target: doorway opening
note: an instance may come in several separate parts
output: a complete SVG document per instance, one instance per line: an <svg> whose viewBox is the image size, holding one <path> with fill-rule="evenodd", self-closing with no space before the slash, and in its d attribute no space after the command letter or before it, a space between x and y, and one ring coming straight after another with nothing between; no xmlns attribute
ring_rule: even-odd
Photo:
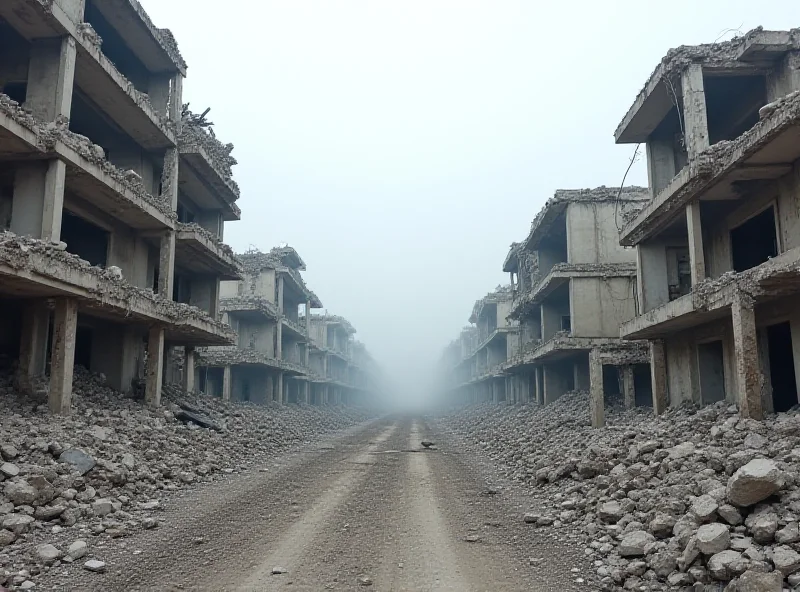
<svg viewBox="0 0 800 592"><path fill-rule="evenodd" d="M770 376L772 387L773 408L775 412L784 412L789 410L798 403L798 396L794 363L790 323L786 322L767 327L767 333L769 353Z"/></svg>
<svg viewBox="0 0 800 592"><path fill-rule="evenodd" d="M722 340L718 340L707 343L697 344L701 401L704 404L711 404L725 399L724 357Z"/></svg>

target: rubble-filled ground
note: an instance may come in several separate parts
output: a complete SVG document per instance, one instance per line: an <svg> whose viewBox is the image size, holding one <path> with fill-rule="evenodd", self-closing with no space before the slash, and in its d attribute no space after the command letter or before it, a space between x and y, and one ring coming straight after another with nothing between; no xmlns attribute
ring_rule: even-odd
<svg viewBox="0 0 800 592"><path fill-rule="evenodd" d="M86 570L104 570L102 548L142 530L159 528L158 508L169 493L242 471L296 445L366 420L366 412L353 409L293 406L233 404L207 397L187 394L166 386L162 408L152 409L105 386L103 377L76 368L71 417L50 417L45 404L17 394L11 375L0 374L0 588L33 589L43 572L77 561Z"/></svg>
<svg viewBox="0 0 800 592"><path fill-rule="evenodd" d="M609 412L605 429L590 428L588 393L572 393L547 406L481 405L456 411L440 420L440 426L489 455L506 475L531 492L531 508L522 519L544 535L551 531L572 533L594 564L599 590L684 590L696 592L777 592L800 589L800 415L796 410L760 422L739 417L736 407L721 403L701 408L683 407L655 417L650 409L625 410L615 405Z"/></svg>

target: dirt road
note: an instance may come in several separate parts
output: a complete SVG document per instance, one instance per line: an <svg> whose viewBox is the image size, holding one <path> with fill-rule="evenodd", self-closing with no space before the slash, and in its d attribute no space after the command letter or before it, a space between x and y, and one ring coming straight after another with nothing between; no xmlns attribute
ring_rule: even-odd
<svg viewBox="0 0 800 592"><path fill-rule="evenodd" d="M421 450L421 440L438 440L421 418L394 417L371 422L322 444L312 445L257 471L200 488L168 501L161 528L144 532L104 550L109 570L104 574L84 573L77 567L50 582L44 589L61 582L64 590L322 591L327 590L425 591L446 590L464 592L545 591L588 590L587 584L576 584L575 566L586 572L579 548L555 545L534 528L523 523L524 502L509 491L488 489L471 455L463 453L452 443L438 442L437 450ZM286 573L273 575L275 567Z"/></svg>

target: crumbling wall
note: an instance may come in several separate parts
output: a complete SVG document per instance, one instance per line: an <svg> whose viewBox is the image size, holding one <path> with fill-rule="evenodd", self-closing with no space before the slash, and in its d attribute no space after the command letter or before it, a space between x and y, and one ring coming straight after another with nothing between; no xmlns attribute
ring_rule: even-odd
<svg viewBox="0 0 800 592"><path fill-rule="evenodd" d="M615 338L619 337L619 326L635 317L635 277L597 277L587 278L577 277L570 280L572 320L572 335L576 337L606 337Z"/></svg>
<svg viewBox="0 0 800 592"><path fill-rule="evenodd" d="M586 202L581 201L569 204L567 211L568 263L616 263L635 262L635 250L623 248L619 243L619 232L625 222L623 215L640 210L644 202L612 202L608 201ZM627 206L623 211L623 203Z"/></svg>

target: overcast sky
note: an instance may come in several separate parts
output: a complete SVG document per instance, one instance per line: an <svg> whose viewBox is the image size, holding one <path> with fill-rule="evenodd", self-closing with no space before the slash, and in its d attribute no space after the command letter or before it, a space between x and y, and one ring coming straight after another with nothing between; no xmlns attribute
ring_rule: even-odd
<svg viewBox="0 0 800 592"><path fill-rule="evenodd" d="M196 112L209 108L218 138L235 144L242 221L226 224L226 241L238 252L252 245L264 250L284 241L295 247L307 263L306 279L330 312L347 317L379 361L395 376L422 377L466 322L474 301L508 278L500 268L511 242L524 238L537 211L555 189L620 185L634 146L615 146L612 133L666 50L679 45L713 42L756 27L783 29L800 25L798 0L674 0L668 3L637 0L508 1L374 0L311 2L299 0L140 0L157 26L171 29L189 66L184 95ZM628 182L646 185L644 161L633 167Z"/></svg>

